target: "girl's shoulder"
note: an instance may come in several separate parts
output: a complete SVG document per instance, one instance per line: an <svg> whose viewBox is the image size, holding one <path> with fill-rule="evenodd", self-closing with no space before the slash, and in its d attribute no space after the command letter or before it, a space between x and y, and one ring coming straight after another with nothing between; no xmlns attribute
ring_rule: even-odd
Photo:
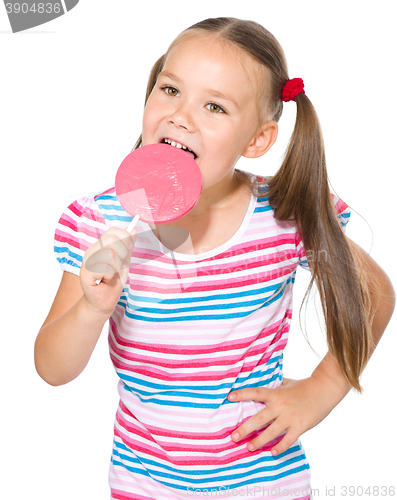
<svg viewBox="0 0 397 500"><path fill-rule="evenodd" d="M86 196L82 196L76 199L65 208L58 224L65 226L69 223L73 223L78 228L83 227L90 228L101 224L103 231L112 226L125 226L131 218L122 207L116 195L115 186L112 187L99 191L94 194Z"/></svg>
<svg viewBox="0 0 397 500"><path fill-rule="evenodd" d="M273 176L264 176L241 170L236 168L235 170L236 174L242 183L246 185L253 195L259 197L265 192L268 186L268 183Z"/></svg>

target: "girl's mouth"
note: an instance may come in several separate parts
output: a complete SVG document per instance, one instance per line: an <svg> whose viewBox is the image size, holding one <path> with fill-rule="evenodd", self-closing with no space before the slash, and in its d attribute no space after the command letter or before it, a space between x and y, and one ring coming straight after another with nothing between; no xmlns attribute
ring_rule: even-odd
<svg viewBox="0 0 397 500"><path fill-rule="evenodd" d="M183 150L192 155L195 160L196 160L197 156L194 151L191 150L191 149L184 145L180 143L168 138L165 138L160 141L160 142L166 144L170 144L168 145L173 146Z"/></svg>

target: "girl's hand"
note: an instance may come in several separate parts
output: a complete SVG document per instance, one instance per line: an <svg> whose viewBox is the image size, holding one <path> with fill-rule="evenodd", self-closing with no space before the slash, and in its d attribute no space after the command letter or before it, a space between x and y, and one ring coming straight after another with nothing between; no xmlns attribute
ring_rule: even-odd
<svg viewBox="0 0 397 500"><path fill-rule="evenodd" d="M127 279L130 261L136 238L136 230L132 231L132 236L126 231L116 227L112 227L104 233L100 239L87 249L83 261L80 273L80 281L88 306L96 312L110 316L115 308ZM98 279L102 279L101 283L95 284Z"/></svg>
<svg viewBox="0 0 397 500"><path fill-rule="evenodd" d="M238 442L254 431L272 422L264 431L247 444L247 449L253 452L286 431L286 433L279 443L271 449L272 454L276 455L285 451L305 432L320 423L329 413L333 408L325 393L323 384L313 376L302 380L284 379L281 385L275 389L261 388L251 388L233 391L228 395L228 399L233 402L251 400L265 403L266 407L246 421L231 434L233 441Z"/></svg>

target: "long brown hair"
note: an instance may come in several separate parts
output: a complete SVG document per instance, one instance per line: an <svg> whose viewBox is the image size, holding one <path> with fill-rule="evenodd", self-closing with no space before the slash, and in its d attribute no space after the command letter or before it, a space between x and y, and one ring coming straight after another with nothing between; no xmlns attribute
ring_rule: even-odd
<svg viewBox="0 0 397 500"><path fill-rule="evenodd" d="M347 380L358 392L362 391L359 379L373 348L371 328L374 313L370 298L373 284L369 283L364 261L349 243L342 230L331 197L325 159L324 144L319 120L311 101L303 92L296 97L296 123L282 165L274 176L267 182L268 188L267 195L277 220L282 221L289 220L295 222L304 244L306 254L316 257L309 260L312 277L303 302L307 299L314 283L318 288L325 320L329 351L336 359ZM266 109L270 111L270 119L278 121L282 113L281 89L289 79L287 65L283 50L273 35L256 22L223 17L201 21L181 33L171 45L167 52L154 65L148 82L145 105L154 87L169 51L187 35L206 32L216 34L220 40L231 43L244 51L270 71L271 81L266 81ZM142 135L135 144L134 149L142 145ZM254 190L258 196L261 185L255 185Z"/></svg>

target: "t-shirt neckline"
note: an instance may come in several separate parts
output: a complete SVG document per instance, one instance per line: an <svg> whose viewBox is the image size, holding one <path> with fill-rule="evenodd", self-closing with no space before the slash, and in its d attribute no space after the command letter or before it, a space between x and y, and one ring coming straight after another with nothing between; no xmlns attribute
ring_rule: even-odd
<svg viewBox="0 0 397 500"><path fill-rule="evenodd" d="M157 237L156 237L151 229L149 224L139 220L139 223L151 241L156 247L160 246L160 249L165 256L168 256L181 261L195 262L204 260L218 255L226 251L236 243L244 233L250 222L256 203L256 198L252 192L251 195L250 202L244 218L240 226L234 235L227 241L221 245L204 253L194 254L185 254L172 251L163 245Z"/></svg>

